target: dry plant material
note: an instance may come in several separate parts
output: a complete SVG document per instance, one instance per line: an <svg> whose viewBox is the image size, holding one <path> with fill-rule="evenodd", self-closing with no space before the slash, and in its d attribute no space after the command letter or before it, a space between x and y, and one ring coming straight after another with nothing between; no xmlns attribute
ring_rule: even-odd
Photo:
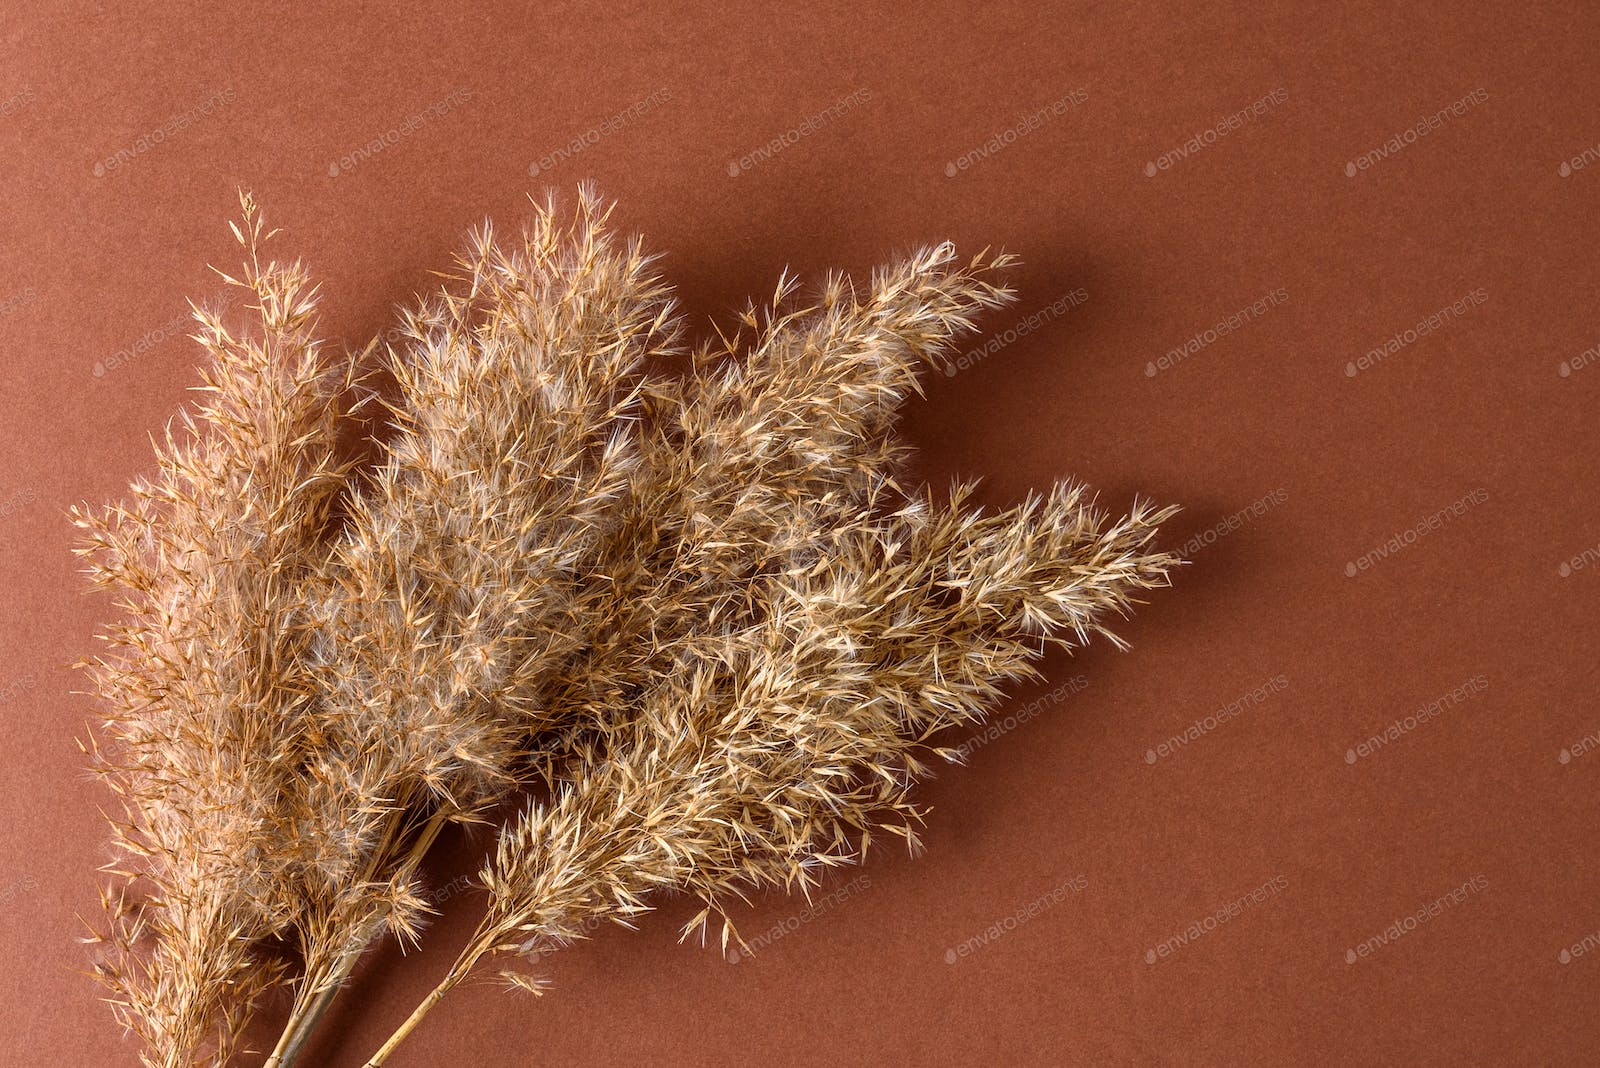
<svg viewBox="0 0 1600 1068"><path fill-rule="evenodd" d="M135 504L86 518L97 581L124 591L131 616L91 675L110 714L102 768L130 804L118 839L132 857L111 900L109 981L121 1019L145 1040L147 1064L225 1063L261 992L292 982L295 1003L269 1064L292 1065L358 959L386 930L415 941L426 917L419 865L442 826L477 821L529 784L549 791L504 827L481 875L486 912L458 962L370 1063L377 1066L450 989L494 962L582 938L602 919L632 923L660 892L693 894L706 906L683 935L721 916L723 945L736 936L725 909L757 887L809 891L827 868L864 861L875 832L892 832L914 846L923 812L910 796L950 727L976 723L1049 644L1080 645L1178 563L1151 545L1166 511L1141 505L1115 521L1067 483L1013 509L985 515L961 485L944 500L902 486L908 449L893 430L901 404L984 312L1013 298L995 279L1008 257L959 260L949 244L925 250L857 285L832 275L808 304L788 277L733 330L686 351L669 291L638 244L610 232L607 208L586 192L570 216L545 203L518 240L502 241L486 225L438 291L405 316L404 339L388 353L399 386L391 434L370 471L349 472L336 462L337 399L351 372L330 370L319 355L300 269L255 266L259 227L247 203L248 286L261 306L263 340L243 342L204 322L218 402L200 411L161 455L164 482L135 486ZM537 992L538 976L500 964L504 978Z"/></svg>
<svg viewBox="0 0 1600 1068"><path fill-rule="evenodd" d="M283 785L297 774L316 691L310 677L307 580L326 564L325 532L345 482L337 448L345 361L329 359L315 341L315 295L300 264L261 263L260 248L269 237L248 197L236 234L247 255L242 278L222 277L250 295L258 321L250 336L234 336L212 312L196 308L197 340L211 357L202 388L208 399L180 417L156 446L156 474L133 484L128 502L75 513L93 583L115 592L127 618L106 630L107 651L85 664L105 717L92 748L93 766L117 795L123 809L111 822L117 858L105 898L107 921L90 939L103 947L95 965L118 1019L144 1041L146 1064L169 1066L227 1058L258 997L281 978L282 964L270 944L291 926L299 908L297 888L282 878L286 842L276 819Z"/></svg>
<svg viewBox="0 0 1600 1068"><path fill-rule="evenodd" d="M294 814L309 878L296 926L306 970L275 1064L296 1050L301 1031L385 926L414 940L426 906L415 885L417 864L445 822L470 822L517 784L529 745L565 712L541 700L547 679L580 651L583 636L596 630L596 560L621 519L618 504L637 469L640 365L673 346L668 295L637 242L616 243L607 229L605 208L586 195L568 225L547 209L507 248L485 226L440 292L409 315L392 365L401 395L393 408L398 429L376 470L356 488L344 534L327 565L328 593L318 601L318 630L308 657L321 700L314 717L322 743L308 766Z"/></svg>

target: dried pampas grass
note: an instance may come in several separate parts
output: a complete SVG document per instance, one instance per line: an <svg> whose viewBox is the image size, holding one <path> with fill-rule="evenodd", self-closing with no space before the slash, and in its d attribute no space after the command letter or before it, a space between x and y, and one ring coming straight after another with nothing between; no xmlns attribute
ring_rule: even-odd
<svg viewBox="0 0 1600 1068"><path fill-rule="evenodd" d="M941 741L946 728L978 722L1048 644L1081 645L1179 563L1152 544L1167 511L1141 506L1114 520L1068 483L1006 511L985 515L963 485L943 499L903 486L908 448L893 431L900 407L984 311L1008 303L1003 257L961 260L944 244L877 272L863 287L834 275L806 302L788 277L732 330L694 346L650 255L609 229L610 208L585 191L569 214L545 202L516 240L482 228L438 291L405 314L402 339L385 351L398 388L388 404L393 428L366 469L342 463L338 446L357 361L323 357L303 269L258 262L265 238L249 198L240 230L260 326L244 339L198 312L213 401L181 419L158 452L158 477L134 485L132 503L79 513L94 581L118 592L128 614L88 673L107 717L95 737L96 765L123 801L100 971L120 1020L141 1037L147 1065L226 1064L265 992L290 984L294 1001L270 1065L292 1065L362 954L387 931L414 942L429 912L420 863L444 826L488 821L503 803L533 786L537 798L503 828L482 872L483 919L456 964L370 1063L377 1066L451 988L486 968L536 992L542 981L514 961L583 937L604 919L632 923L664 892L695 895L705 906L683 935L720 918L723 946L736 937L725 908L759 886L808 891L827 868L864 861L875 834L892 833L914 846L923 813L911 793L934 759L958 759Z"/></svg>
<svg viewBox="0 0 1600 1068"><path fill-rule="evenodd" d="M259 260L266 239L255 204L246 196L237 236L247 255L242 278L222 277L251 296L257 322L250 336L235 336L210 312L196 308L197 340L210 357L202 388L208 399L179 416L156 447L156 474L133 484L130 501L97 511L75 510L93 583L116 593L127 618L105 631L107 651L85 664L105 717L92 745L93 766L118 796L123 811L111 824L120 859L109 868L116 880L105 896L107 923L92 939L105 947L96 965L118 1019L145 1042L147 1064L186 1065L202 1050L219 1063L227 1058L258 997L282 978L284 964L269 948L300 913L298 889L284 877L286 855L295 848L278 820L280 798L317 744L308 731L320 699L311 677L312 620L308 589L327 561L326 533L348 474L338 458L339 402L350 379L316 342L315 294L302 267Z"/></svg>

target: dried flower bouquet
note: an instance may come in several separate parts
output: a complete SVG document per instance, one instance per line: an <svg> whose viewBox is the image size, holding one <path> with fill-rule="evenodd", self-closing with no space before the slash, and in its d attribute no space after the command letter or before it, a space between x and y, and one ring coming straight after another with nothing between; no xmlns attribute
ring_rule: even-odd
<svg viewBox="0 0 1600 1068"><path fill-rule="evenodd" d="M403 339L385 350L397 395L380 402L317 339L316 294L300 264L261 263L265 234L253 201L244 197L242 278L258 320L246 335L197 309L210 400L182 416L157 447L157 475L134 484L130 502L78 513L93 582L118 593L124 615L87 671L106 716L90 743L95 767L121 799L97 968L119 1020L141 1038L146 1065L228 1064L265 994L289 986L293 1005L269 1065L293 1065L362 954L387 933L416 941L429 912L420 863L446 825L488 822L507 800L534 791L483 864L483 919L454 966L369 1063L377 1066L452 987L487 968L536 993L541 981L513 959L581 938L600 921L633 922L664 892L690 894L705 906L683 935L719 917L723 945L736 936L724 909L763 885L807 892L830 867L862 862L876 832L915 842L923 812L910 793L933 759L958 759L940 740L947 728L978 722L1048 645L1078 646L1166 578L1178 560L1152 546L1167 510L1140 505L1114 520L1068 483L1004 512L983 514L964 485L942 498L903 485L908 448L894 431L900 407L982 313L1013 298L995 279L1008 257L958 259L949 244L925 250L858 285L834 275L806 302L788 277L732 331L694 345L651 256L609 228L610 208L585 191L569 214L546 202L516 240L480 228L453 274L403 318ZM371 464L346 460L353 396L392 412Z"/></svg>

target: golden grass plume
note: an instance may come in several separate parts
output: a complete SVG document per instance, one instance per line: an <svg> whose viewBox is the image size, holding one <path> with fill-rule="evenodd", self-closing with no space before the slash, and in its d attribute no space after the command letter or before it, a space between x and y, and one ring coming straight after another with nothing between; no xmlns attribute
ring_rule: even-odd
<svg viewBox="0 0 1600 1068"><path fill-rule="evenodd" d="M386 354L397 385L376 460L360 470L339 458L357 359L326 356L305 269L259 261L267 235L248 196L238 233L259 324L245 337L198 311L210 400L181 417L157 448L157 476L134 484L130 502L78 513L92 576L126 610L88 674L105 714L94 741L96 765L123 802L99 969L119 1019L142 1039L147 1065L227 1064L265 992L289 984L294 1002L269 1065L293 1065L358 961L385 932L420 939L428 912L421 862L445 825L483 822L528 786L543 792L502 828L481 873L484 917L454 967L370 1063L381 1062L451 988L488 967L534 991L541 981L510 959L582 938L599 920L634 921L663 893L690 893L705 904L689 931L719 916L726 947L729 903L764 885L808 892L827 868L864 861L875 835L890 832L914 847L923 811L912 796L951 727L977 723L1050 644L1073 647L1100 633L1179 562L1152 544L1167 511L1140 504L1121 519L1099 512L1083 488L1063 482L1011 509L985 514L964 484L942 497L905 484L908 447L894 429L902 405L986 312L1014 298L998 279L1013 260L931 246L856 283L831 274L809 299L788 275L732 327L696 344L643 243L614 233L610 207L585 189L570 213L546 200L514 239L480 227L452 273L410 311Z"/></svg>

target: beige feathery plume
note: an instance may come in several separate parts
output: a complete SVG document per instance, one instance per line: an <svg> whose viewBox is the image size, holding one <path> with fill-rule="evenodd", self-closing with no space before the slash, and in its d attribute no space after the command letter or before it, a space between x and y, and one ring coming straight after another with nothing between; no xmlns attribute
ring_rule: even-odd
<svg viewBox="0 0 1600 1068"><path fill-rule="evenodd" d="M345 471L338 460L339 398L349 383L316 342L315 295L300 264L261 263L259 252L268 239L253 201L244 196L244 225L233 230L247 254L242 278L223 278L250 295L259 320L255 334L235 337L213 312L195 309L199 342L211 357L202 388L209 397L157 442L155 476L133 483L131 500L96 511L74 510L94 584L116 592L128 618L106 631L107 651L85 665L106 717L93 742L94 766L119 797L123 813L113 821L114 844L124 859L111 865L107 926L91 939L104 947L96 966L119 1020L144 1041L143 1063L166 1066L226 1060L259 994L277 982L281 966L262 945L289 925L295 910L293 890L276 877L282 841L271 826L279 791L297 762L314 687L308 676L309 623L303 578L323 563L327 520L342 490Z"/></svg>
<svg viewBox="0 0 1600 1068"><path fill-rule="evenodd" d="M378 1066L431 1007L489 956L543 948L581 937L604 917L626 922L649 907L652 890L687 890L707 902L700 921L752 886L774 883L806 890L822 867L861 860L875 826L913 838L920 813L907 796L929 753L940 730L979 719L1006 681L1026 675L1043 639L1067 646L1103 629L1105 613L1124 611L1136 591L1162 584L1175 559L1148 548L1156 527L1169 513L1141 507L1116 524L1094 511L1079 489L1059 485L1048 497L989 519L965 507L966 488L945 512L903 497L890 476L903 447L890 433L897 403L915 384L916 364L941 356L977 307L1000 302L1007 294L981 279L982 263L959 270L947 246L877 276L864 303L831 280L820 308L773 314L747 357L726 340L728 361L681 387L679 415L664 422L668 475L655 479L656 500L640 509L657 535L671 522L662 555L639 565L654 587L635 603L650 614L646 641L621 659L634 671L608 690L626 700L575 718L585 728L555 770L568 779L549 806L536 805L503 833L496 857L482 871L490 907L476 934L443 981L370 1063ZM537 980L506 970L511 981L536 990Z"/></svg>
<svg viewBox="0 0 1600 1068"><path fill-rule="evenodd" d="M758 586L747 614L718 632L678 647L660 679L581 761L581 773L547 805L533 805L502 834L497 853L480 875L490 897L487 913L452 969L368 1065L380 1065L429 1010L488 957L537 951L585 937L599 918L627 923L651 908L655 891L687 890L707 903L695 925L753 886L774 885L809 891L822 869L862 861L875 828L914 841L922 812L908 796L930 753L955 757L933 741L944 728L978 722L1004 682L1027 675L1043 639L1067 647L1103 630L1106 613L1125 611L1136 591L1164 584L1175 559L1148 547L1163 513L1141 508L1115 524L1093 510L1079 489L1061 486L1045 498L991 518L957 507L933 516L918 502L880 521L869 518L826 532ZM537 979L509 969L502 976L537 993Z"/></svg>
<svg viewBox="0 0 1600 1068"><path fill-rule="evenodd" d="M619 504L638 468L637 424L643 362L677 351L671 300L639 243L616 239L606 225L609 209L585 191L569 221L546 202L516 243L498 242L485 224L455 278L406 320L407 339L392 353L400 400L393 405L397 432L351 504L347 532L330 560L318 634L308 658L323 701L317 723L322 742L308 767L296 823L303 831L306 905L296 923L307 968L273 1065L290 1063L327 1000L384 927L414 940L426 906L415 885L417 864L444 823L473 821L518 783L530 742L565 712L541 702L546 681L600 625L596 565L620 518Z"/></svg>
<svg viewBox="0 0 1600 1068"><path fill-rule="evenodd" d="M832 275L805 305L788 277L730 333L693 349L686 376L654 373L683 352L670 292L639 243L612 234L608 208L586 191L569 217L544 204L517 241L483 227L454 275L407 317L389 360L400 388L373 468L355 478L335 460L340 396L350 383L318 355L303 271L255 262L261 227L246 200L247 286L262 310L262 340L236 340L208 315L201 319L217 398L160 451L162 478L135 487L134 504L84 518L97 582L124 591L132 617L91 673L109 712L102 767L129 804L119 843L137 859L119 876L138 892L115 894L106 977L121 1019L145 1039L147 1064L225 1063L261 991L292 981L296 999L270 1065L289 1068L365 950L387 930L414 941L426 917L419 864L444 825L477 821L530 781L554 791L505 828L483 875L488 911L458 964L376 1057L377 1065L441 997L488 959L579 938L599 920L636 917L661 889L700 897L699 927L731 900L765 884L808 890L823 867L861 861L878 829L914 838L922 813L909 795L948 727L977 721L1048 643L1079 645L1177 563L1149 546L1164 512L1142 506L1113 522L1070 485L997 515L982 515L959 486L946 504L900 488L908 448L893 430L900 407L982 313L1013 298L995 278L1008 256L961 261L946 243L876 272L864 287Z"/></svg>
<svg viewBox="0 0 1600 1068"><path fill-rule="evenodd" d="M722 614L746 595L751 581L819 527L859 510L866 497L893 485L909 449L891 430L901 403L920 387L918 371L947 357L955 339L970 331L975 315L1008 302L1013 295L993 278L1013 260L980 256L964 264L947 243L876 274L863 294L843 275L828 278L816 303L795 306L793 281L781 280L770 305L745 311L739 332L698 348L689 378L657 380L647 394L640 464L621 503L624 519L598 570L610 580L608 601L580 659L546 698L551 707L583 709L566 717L579 733L627 706L627 698L651 677L662 647L716 630ZM562 747L554 744L538 754L553 781Z"/></svg>

